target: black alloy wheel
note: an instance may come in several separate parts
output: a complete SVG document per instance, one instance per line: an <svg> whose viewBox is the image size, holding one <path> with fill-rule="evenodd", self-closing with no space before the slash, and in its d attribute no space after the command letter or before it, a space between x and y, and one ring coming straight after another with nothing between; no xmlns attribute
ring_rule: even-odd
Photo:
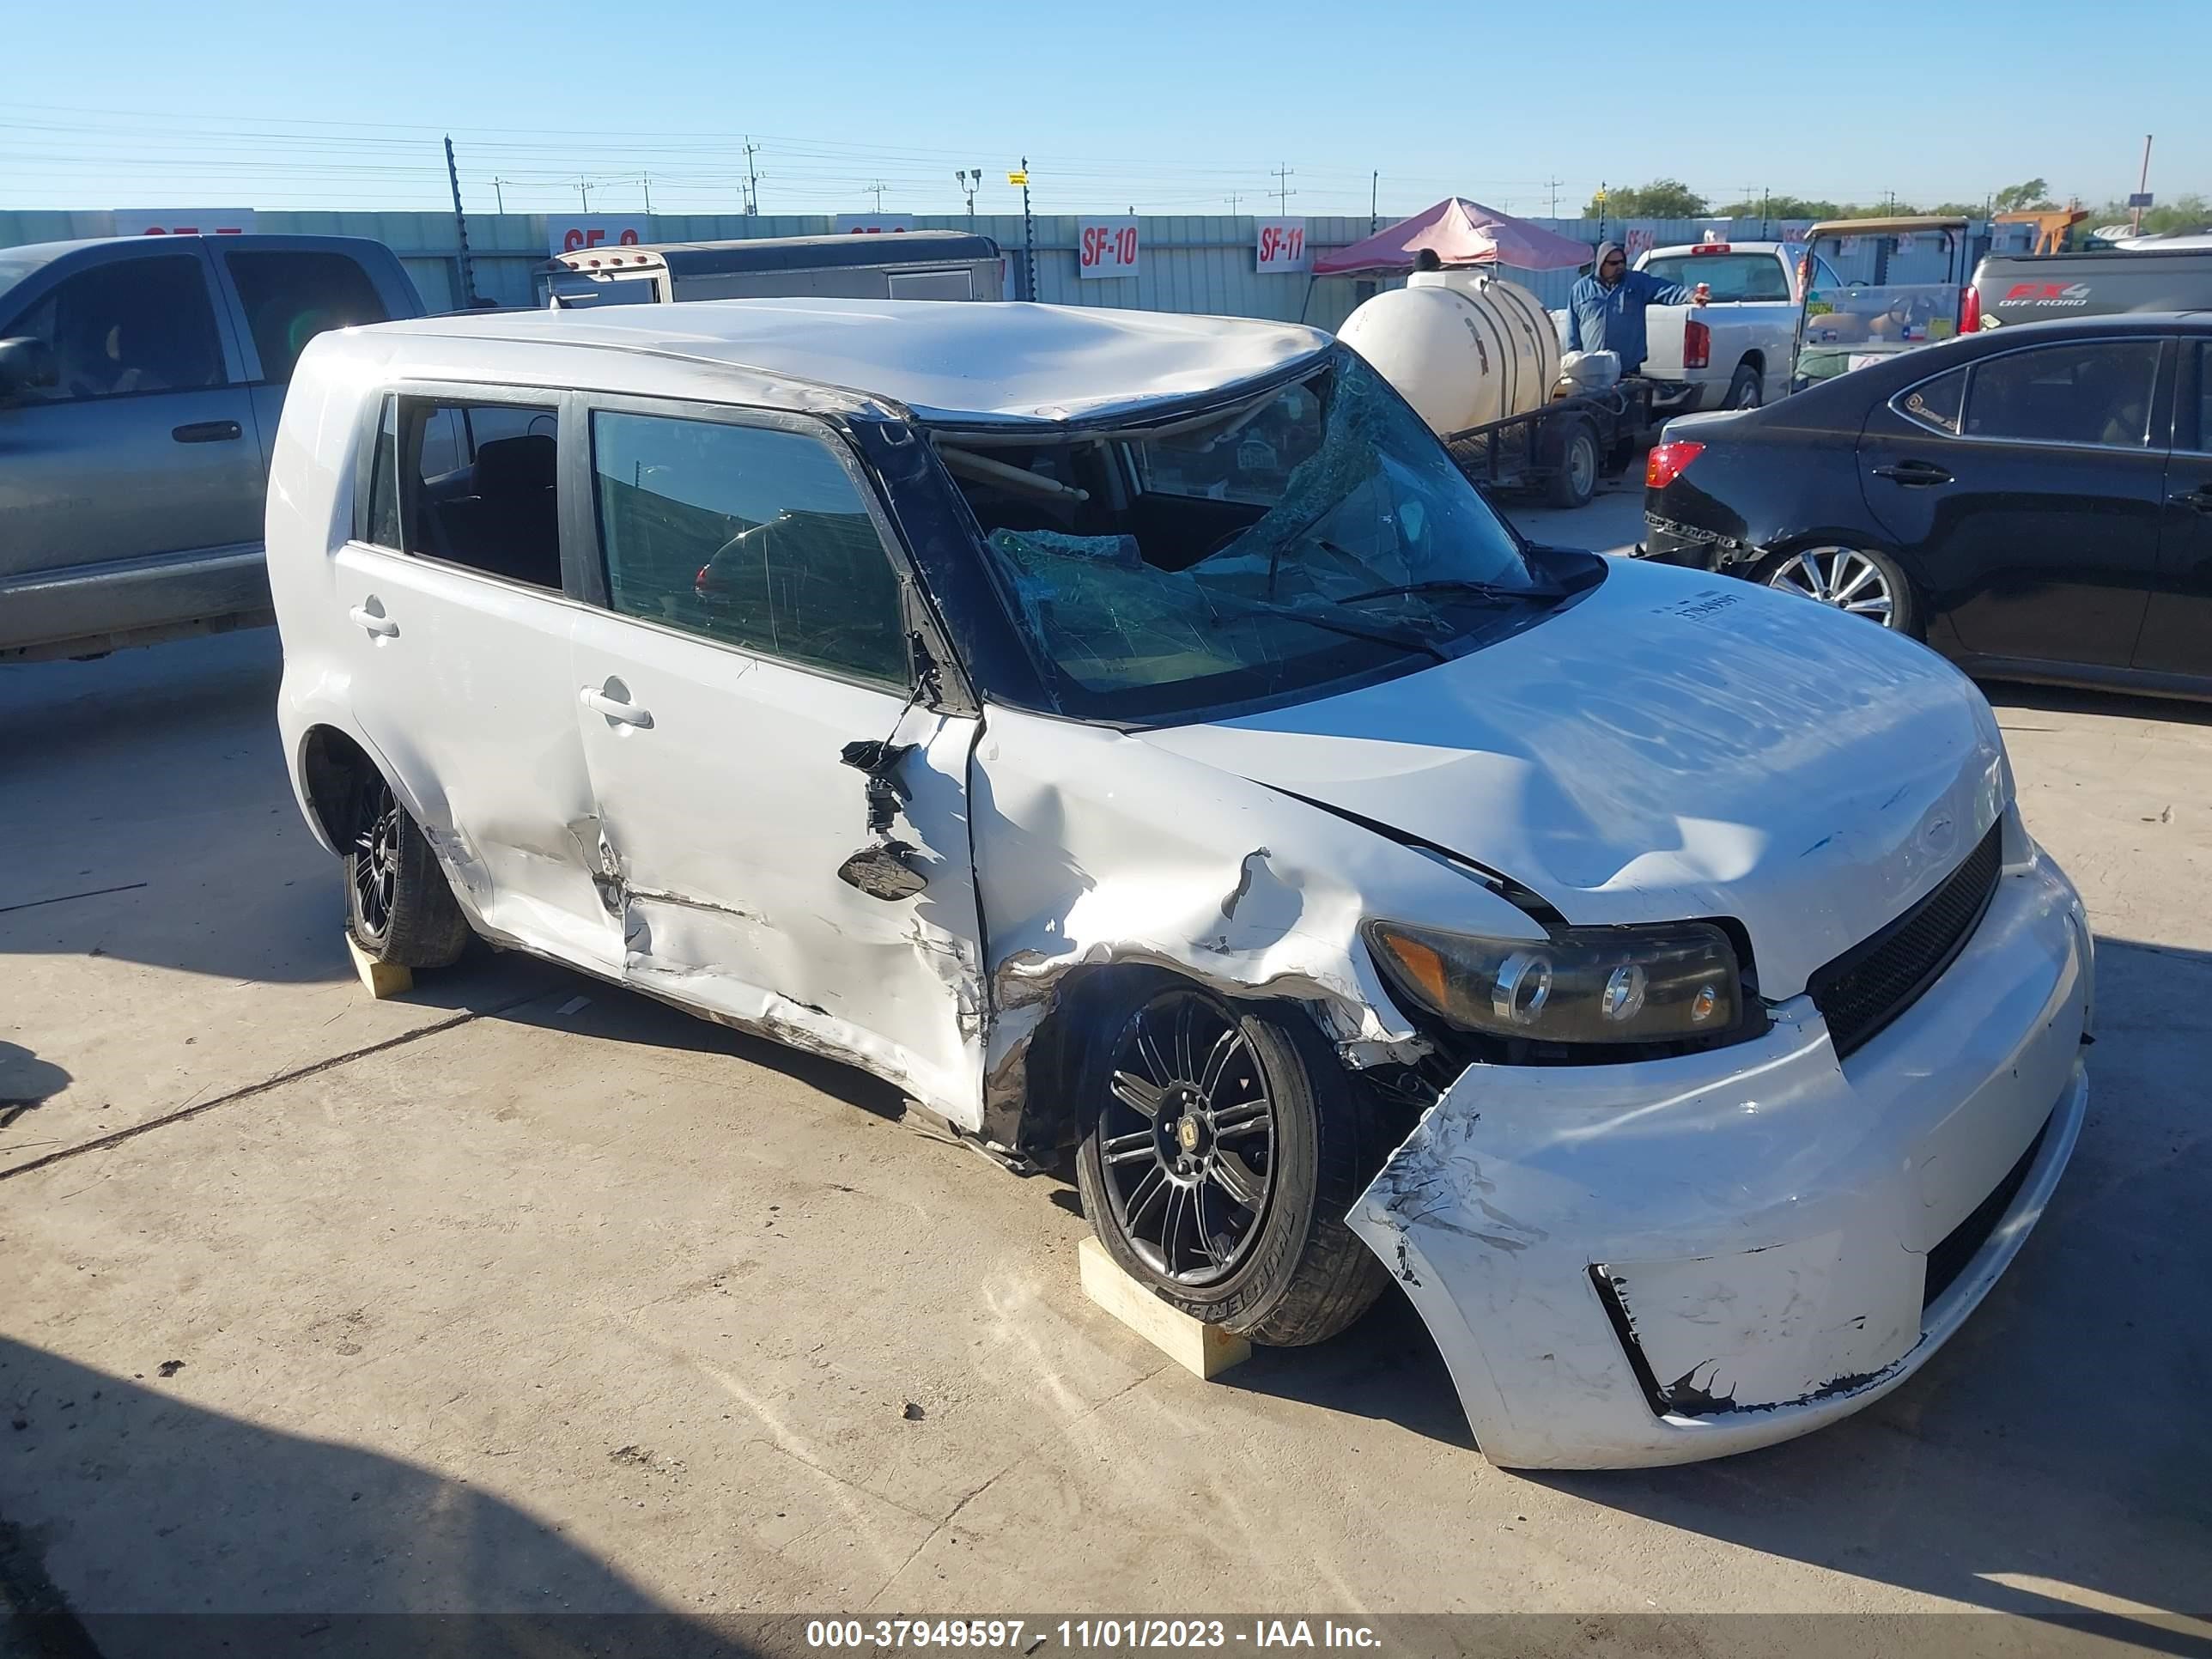
<svg viewBox="0 0 2212 1659"><path fill-rule="evenodd" d="M370 787L362 823L347 861L354 902L353 921L372 943L388 936L399 875L404 821L402 810L388 783L380 777Z"/></svg>
<svg viewBox="0 0 2212 1659"><path fill-rule="evenodd" d="M1278 1163L1275 1092L1265 1066L1238 1018L1218 1000L1190 987L1164 988L1137 1008L1114 1038L1099 1149L1115 1224L1133 1249L1156 1273L1187 1286L1218 1283L1242 1266L1261 1231Z"/></svg>

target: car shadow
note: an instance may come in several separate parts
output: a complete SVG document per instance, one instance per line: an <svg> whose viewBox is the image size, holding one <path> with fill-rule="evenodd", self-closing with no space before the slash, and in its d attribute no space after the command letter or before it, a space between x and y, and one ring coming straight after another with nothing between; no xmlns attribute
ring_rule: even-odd
<svg viewBox="0 0 2212 1659"><path fill-rule="evenodd" d="M0 1337L0 1396L9 1426L0 1474L0 1595L15 1613L10 1652L132 1659L299 1651L346 1659L409 1652L558 1659L609 1650L734 1658L755 1650L732 1632L667 1607L622 1573L568 1540L552 1522L437 1471L356 1448L281 1431L191 1403L181 1365L149 1353L143 1372L127 1376L96 1370L22 1341Z"/></svg>
<svg viewBox="0 0 2212 1659"><path fill-rule="evenodd" d="M28 1048L10 1042L0 1041L0 1129L7 1129L69 1085L72 1075L64 1067L40 1058Z"/></svg>
<svg viewBox="0 0 2212 1659"><path fill-rule="evenodd" d="M2061 687L1978 677L1978 683L1994 702L1999 703L2000 721L2008 728L2019 723L2008 718L2016 710L2153 720L2185 725L2212 726L2212 702Z"/></svg>
<svg viewBox="0 0 2212 1659"><path fill-rule="evenodd" d="M545 988L515 1005L491 1011L501 1021L582 1036L592 1040L673 1051L726 1055L778 1073L880 1118L897 1121L904 1114L908 1097L896 1085L849 1065L722 1024L642 994L550 963L477 945L470 956L494 958L500 971L512 975L528 969ZM424 975L421 982L428 996L437 996L439 975Z"/></svg>

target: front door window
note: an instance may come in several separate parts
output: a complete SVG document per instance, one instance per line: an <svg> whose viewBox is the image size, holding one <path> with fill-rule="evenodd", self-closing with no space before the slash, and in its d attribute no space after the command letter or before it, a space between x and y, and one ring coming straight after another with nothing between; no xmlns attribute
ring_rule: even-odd
<svg viewBox="0 0 2212 1659"><path fill-rule="evenodd" d="M909 673L899 583L855 483L824 441L789 429L604 411L592 419L597 508L611 608L623 614L659 622L751 652L868 684L904 690Z"/></svg>

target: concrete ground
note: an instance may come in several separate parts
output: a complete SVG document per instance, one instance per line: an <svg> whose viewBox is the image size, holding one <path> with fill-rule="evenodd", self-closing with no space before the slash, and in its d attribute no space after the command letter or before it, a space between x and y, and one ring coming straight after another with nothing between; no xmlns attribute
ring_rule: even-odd
<svg viewBox="0 0 2212 1659"><path fill-rule="evenodd" d="M266 631L72 663L0 671L0 1584L63 1598L82 1616L173 1610L316 1613L362 1610L1570 1612L1603 1618L1656 1613L2004 1610L2175 1651L2212 1635L2212 1295L2204 1270L2212 1121L2212 708L1994 688L2032 827L2081 884L2100 931L2101 982L2092 1111L2071 1173L2016 1266L1960 1336L1911 1384L1848 1423L1773 1451L1656 1473L1531 1477L1498 1472L1476 1454L1426 1333L1396 1299L1322 1348L1267 1352L1211 1385L1175 1369L1079 1296L1076 1194L1055 1176L1018 1179L909 1121L884 1085L551 968L483 950L397 1003L367 1001L342 950L337 870L304 832L273 741L276 641ZM1534 532L1606 545L1634 534L1618 495Z"/></svg>

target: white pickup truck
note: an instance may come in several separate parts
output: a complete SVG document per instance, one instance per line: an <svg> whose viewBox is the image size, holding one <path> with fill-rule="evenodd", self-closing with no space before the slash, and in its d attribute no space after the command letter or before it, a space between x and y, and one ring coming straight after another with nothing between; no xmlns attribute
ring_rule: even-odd
<svg viewBox="0 0 2212 1659"><path fill-rule="evenodd" d="M1652 380L1680 386L1681 390L1655 400L1655 410L1671 415L1704 410L1753 408L1787 392L1799 309L1797 275L1806 246L1790 241L1726 241L1712 238L1697 244L1652 248L1638 258L1635 266L1673 283L1708 285L1711 301L1701 306L1650 307L1646 314L1647 353L1643 373Z"/></svg>

